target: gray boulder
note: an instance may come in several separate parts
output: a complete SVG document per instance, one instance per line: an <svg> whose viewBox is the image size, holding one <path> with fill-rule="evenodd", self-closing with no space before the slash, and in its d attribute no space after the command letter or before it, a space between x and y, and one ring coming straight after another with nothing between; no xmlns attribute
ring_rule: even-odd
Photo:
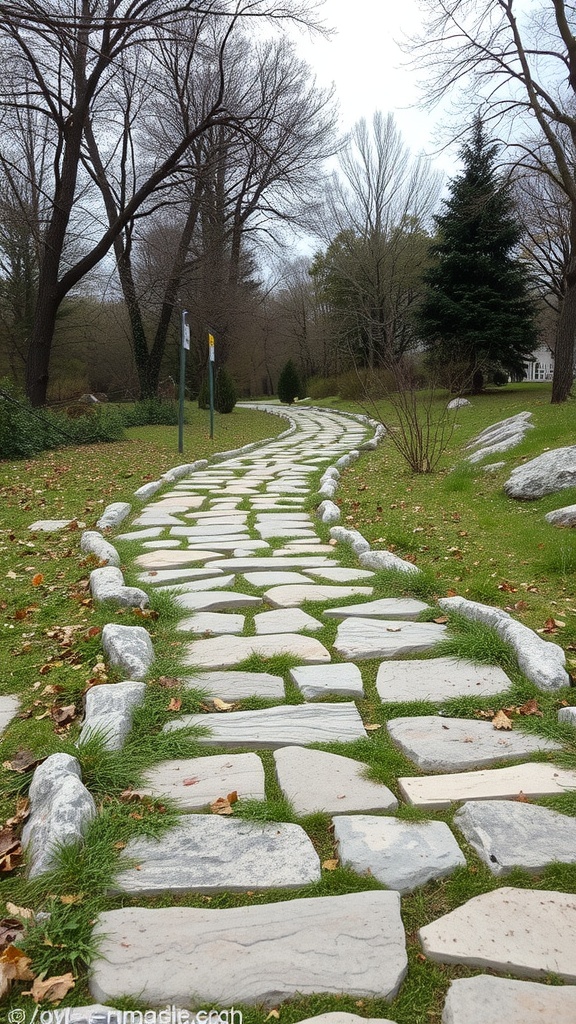
<svg viewBox="0 0 576 1024"><path fill-rule="evenodd" d="M407 573L418 573L422 571L415 565L395 555L389 551L379 551L369 550L360 554L358 561L363 568L378 570L392 570Z"/></svg>
<svg viewBox="0 0 576 1024"><path fill-rule="evenodd" d="M146 687L143 682L126 681L116 684L103 684L92 687L85 695L85 719L79 738L79 746L96 734L102 735L105 750L121 750L132 724L133 709L143 702Z"/></svg>
<svg viewBox="0 0 576 1024"><path fill-rule="evenodd" d="M119 668L124 675L131 680L141 680L145 676L154 660L154 651L151 639L146 629L140 626L127 626L109 623L103 627L102 636L102 644L105 652L112 666Z"/></svg>
<svg viewBox="0 0 576 1024"><path fill-rule="evenodd" d="M86 531L81 534L80 547L83 552L96 555L101 561L105 561L112 566L120 566L120 558L116 548L103 538L101 534L96 531Z"/></svg>
<svg viewBox="0 0 576 1024"><path fill-rule="evenodd" d="M93 570L90 575L90 588L93 599L99 602L111 600L123 607L136 607L145 608L149 603L149 597L141 588L124 586L124 576L119 568L110 565Z"/></svg>
<svg viewBox="0 0 576 1024"><path fill-rule="evenodd" d="M466 406L470 406L472 404L467 399L461 398L456 398L447 403L447 409L452 410L458 409Z"/></svg>
<svg viewBox="0 0 576 1024"><path fill-rule="evenodd" d="M330 529L330 536L337 541L351 545L353 552L359 555L370 550L370 544L357 530L349 529L337 526Z"/></svg>
<svg viewBox="0 0 576 1024"><path fill-rule="evenodd" d="M551 525L559 527L572 527L576 526L576 505L570 505L550 512L545 515L545 520Z"/></svg>
<svg viewBox="0 0 576 1024"><path fill-rule="evenodd" d="M88 823L96 816L96 807L93 799L81 780L80 766L76 758L64 753L57 753L50 756L35 770L29 792L31 807L30 816L23 830L22 844L27 850L29 861L28 877L35 877L53 868L59 847L80 840Z"/></svg>
<svg viewBox="0 0 576 1024"><path fill-rule="evenodd" d="M336 504L327 498L318 507L318 515L323 523L331 523L338 522L341 516L340 510Z"/></svg>
<svg viewBox="0 0 576 1024"><path fill-rule="evenodd" d="M99 529L106 529L115 527L127 517L131 509L131 504L124 502L116 502L107 506L96 524Z"/></svg>
<svg viewBox="0 0 576 1024"><path fill-rule="evenodd" d="M547 494L556 492L576 485L576 446L570 446L542 453L540 456L514 469L504 485L504 490L509 497L524 500L534 500Z"/></svg>
<svg viewBox="0 0 576 1024"><path fill-rule="evenodd" d="M143 485L134 492L134 497L141 501L143 501L154 495L163 485L163 481L161 479L156 481L152 481Z"/></svg>

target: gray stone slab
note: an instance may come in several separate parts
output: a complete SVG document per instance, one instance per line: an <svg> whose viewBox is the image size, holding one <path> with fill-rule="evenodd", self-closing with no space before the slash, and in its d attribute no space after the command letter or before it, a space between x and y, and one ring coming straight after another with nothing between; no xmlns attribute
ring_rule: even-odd
<svg viewBox="0 0 576 1024"><path fill-rule="evenodd" d="M395 1024L388 1019L378 1018L364 1018L352 1013L334 1011L315 1016L299 1022L299 1024Z"/></svg>
<svg viewBox="0 0 576 1024"><path fill-rule="evenodd" d="M196 549L170 551L166 550L155 551L136 556L135 565L142 570L160 570L175 569L217 558L217 552L210 550L196 550Z"/></svg>
<svg viewBox="0 0 576 1024"><path fill-rule="evenodd" d="M155 527L143 528L118 535L115 539L117 541L137 541L155 538L159 538L163 531L163 526L157 526Z"/></svg>
<svg viewBox="0 0 576 1024"><path fill-rule="evenodd" d="M329 545L324 545L319 542L307 543L303 542L292 541L287 542L284 548L276 549L273 553L273 557L289 557L294 554L315 555L319 553L334 553L334 547Z"/></svg>
<svg viewBox="0 0 576 1024"><path fill-rule="evenodd" d="M257 635L288 633L296 633L302 631L311 632L323 628L323 624L317 619L298 608L289 608L265 612L255 615L254 622Z"/></svg>
<svg viewBox="0 0 576 1024"><path fill-rule="evenodd" d="M305 698L309 700L321 697L327 697L331 695L346 696L356 699L363 699L365 695L360 671L355 664L337 663L328 665L299 666L290 670L290 677Z"/></svg>
<svg viewBox="0 0 576 1024"><path fill-rule="evenodd" d="M343 657L353 660L363 660L380 657L393 658L403 655L421 652L429 650L445 636L447 627L433 623L419 623L402 620L378 620L350 617L339 623L334 647Z"/></svg>
<svg viewBox="0 0 576 1024"><path fill-rule="evenodd" d="M387 661L379 666L376 685L381 702L388 703L427 700L431 702L439 702L459 696L472 696L476 697L489 696L504 692L512 685L511 681L502 669L497 666L476 665L469 661L452 658L435 658L418 661Z"/></svg>
<svg viewBox="0 0 576 1024"><path fill-rule="evenodd" d="M257 524L256 529L262 539L281 538L316 538L317 536L313 528L306 529L303 525L275 524Z"/></svg>
<svg viewBox="0 0 576 1024"><path fill-rule="evenodd" d="M64 753L51 754L35 771L29 791L30 803L30 815L22 832L22 844L28 855L28 877L35 877L55 867L58 847L80 841L89 822L96 817L96 806L92 797L81 781L80 765L76 758Z"/></svg>
<svg viewBox="0 0 576 1024"><path fill-rule="evenodd" d="M176 626L178 632L190 632L201 634L225 635L230 634L237 635L243 633L245 621L245 616L237 613L209 612L200 612L180 620Z"/></svg>
<svg viewBox="0 0 576 1024"><path fill-rule="evenodd" d="M0 732L3 732L6 728L11 720L15 717L18 712L20 707L19 700L16 696L8 695L6 696L0 696Z"/></svg>
<svg viewBox="0 0 576 1024"><path fill-rule="evenodd" d="M250 555L253 551L260 550L269 549L270 545L266 542L261 540L252 540L238 539L225 541L227 540L221 540L211 542L210 546L213 551L221 553L219 557L224 557L225 553L231 551L235 556L236 550L241 550L243 555ZM189 549L194 550L203 546L199 544L189 543Z"/></svg>
<svg viewBox="0 0 576 1024"><path fill-rule="evenodd" d="M112 666L116 667L130 680L140 680L146 675L154 660L154 651L150 635L142 626L126 626L113 623L107 623L102 630L102 646Z"/></svg>
<svg viewBox="0 0 576 1024"><path fill-rule="evenodd" d="M321 569L309 569L305 571L308 577L326 579L332 582L345 583L374 577L374 572L363 569L356 569L341 567L333 568L328 567Z"/></svg>
<svg viewBox="0 0 576 1024"><path fill-rule="evenodd" d="M353 586L335 586L309 583L273 587L264 593L264 598L272 607L285 608L295 607L306 601L313 601L318 602L336 600L358 595L370 596L373 592L373 587Z"/></svg>
<svg viewBox="0 0 576 1024"><path fill-rule="evenodd" d="M149 585L157 585L178 583L196 579L209 578L213 578L222 571L221 570L192 567L191 568L156 570L152 570L138 574L138 580Z"/></svg>
<svg viewBox="0 0 576 1024"><path fill-rule="evenodd" d="M408 621L416 620L421 613L430 608L428 604L415 599L384 598L364 603L337 608L327 609L324 614L328 617L339 618L357 617L385 619L396 619Z"/></svg>
<svg viewBox="0 0 576 1024"><path fill-rule="evenodd" d="M539 805L515 801L472 801L465 803L455 816L454 822L494 875L503 877L517 866L532 873L540 873L552 862L576 863L576 819Z"/></svg>
<svg viewBox="0 0 576 1024"><path fill-rule="evenodd" d="M530 756L536 752L562 750L561 745L551 740L516 729L506 730L496 730L491 722L432 715L415 717L403 717L387 721L388 733L396 746L424 772L448 772L488 766L503 760L513 760Z"/></svg>
<svg viewBox="0 0 576 1024"><path fill-rule="evenodd" d="M199 541L206 542L208 547L208 541L217 537L225 537L225 538L237 536L248 537L248 528L239 523L219 525L211 523L207 523L198 526L184 525L171 527L170 535L176 537L184 537L193 538Z"/></svg>
<svg viewBox="0 0 576 1024"><path fill-rule="evenodd" d="M119 567L108 565L91 571L89 579L91 595L95 601L100 602L110 600L123 607L136 607L145 608L149 603L149 598L145 591L139 588L125 586L123 575Z"/></svg>
<svg viewBox="0 0 576 1024"><path fill-rule="evenodd" d="M253 747L259 749L275 749L282 746L303 745L314 743L347 742L366 737L362 721L354 703L338 703L336 704L284 705L258 711L240 711L229 714L210 714L190 715L167 723L164 727L165 732L173 731L183 727L201 725L211 729L210 735L197 739L204 746Z"/></svg>
<svg viewBox="0 0 576 1024"><path fill-rule="evenodd" d="M560 708L558 712L558 721L564 723L570 724L576 727L576 707L572 706Z"/></svg>
<svg viewBox="0 0 576 1024"><path fill-rule="evenodd" d="M174 800L179 809L185 811L195 811L203 809L220 797L236 790L240 799L265 800L265 775L261 759L254 753L243 753L207 756L161 762L146 772L143 777L143 785L136 790L139 794L161 799L169 798Z"/></svg>
<svg viewBox="0 0 576 1024"><path fill-rule="evenodd" d="M224 588L233 585L236 577L232 574L227 575L221 574L209 576L195 580L178 582L160 586L156 589L160 592L175 593L177 594L201 592Z"/></svg>
<svg viewBox="0 0 576 1024"><path fill-rule="evenodd" d="M233 591L205 591L198 593L183 593L174 597L175 604L180 608L197 611L247 609L262 606L262 598L248 595Z"/></svg>
<svg viewBox="0 0 576 1024"><path fill-rule="evenodd" d="M222 558L218 560L212 560L207 563L207 567L215 567L225 571L232 569L238 572L243 572L253 570L258 571L288 569L298 569L315 568L337 564L332 560L323 555L299 556L294 555L281 558L260 556L247 556L240 558Z"/></svg>
<svg viewBox="0 0 576 1024"><path fill-rule="evenodd" d="M126 859L136 860L137 867L127 867L116 876L111 889L136 894L154 895L169 892L234 892L272 888L292 889L320 880L320 861L308 836L299 825L276 822L256 822L210 815L194 815L182 819L175 827L158 839L140 838L129 841L120 859L120 867Z"/></svg>
<svg viewBox="0 0 576 1024"><path fill-rule="evenodd" d="M167 549L182 548L182 542L176 539L173 540L166 539L162 540L146 541L142 543L142 548L149 550L157 551L161 549Z"/></svg>
<svg viewBox="0 0 576 1024"><path fill-rule="evenodd" d="M408 822L386 817L366 815L341 815L333 819L334 831L341 863L352 868L359 874L370 874L391 889L404 893L409 892L433 879L445 877L453 873L456 868L466 865L466 860L447 824L443 822Z"/></svg>
<svg viewBox="0 0 576 1024"><path fill-rule="evenodd" d="M529 763L516 766L425 777L405 777L397 779L400 791L406 801L420 807L434 809L447 807L453 802L472 800L515 799L521 794L529 798L559 795L576 789L576 772L546 763Z"/></svg>
<svg viewBox="0 0 576 1024"><path fill-rule="evenodd" d="M457 909L420 929L419 936L425 955L436 962L461 964L529 978L542 978L551 972L567 982L576 982L576 962L574 955L576 940L576 900L574 895L560 892L504 887L473 898Z"/></svg>
<svg viewBox="0 0 576 1024"><path fill-rule="evenodd" d="M99 956L92 961L90 988L93 997L105 1001L131 995L148 1006L203 1004L218 1006L245 1003L275 1005L294 996L316 993L340 994L345 986L347 994L359 997L376 997L391 1000L397 992L407 970L404 931L400 916L400 898L397 892L371 891L333 897L309 898L222 910L181 907L154 909L131 907L101 913L92 936L99 942ZM167 956L170 960L170 970L166 970Z"/></svg>
<svg viewBox="0 0 576 1024"><path fill-rule="evenodd" d="M110 565L120 566L120 557L115 547L103 538L101 534L96 531L86 531L82 533L80 541L80 547L83 552L90 553L96 555L101 562L105 562Z"/></svg>
<svg viewBox="0 0 576 1024"><path fill-rule="evenodd" d="M571 505L557 509L546 514L545 519L550 525L561 527L572 527L576 526L576 505Z"/></svg>
<svg viewBox="0 0 576 1024"><path fill-rule="evenodd" d="M366 769L366 764L344 756L297 746L287 746L274 751L277 779L284 796L289 799L297 815L306 815L321 811L333 814L344 814L356 811L393 811L397 809L398 803L394 795L385 785L366 779L363 775Z"/></svg>
<svg viewBox="0 0 576 1024"><path fill-rule="evenodd" d="M534 500L547 494L557 492L576 485L576 445L545 452L536 458L515 468L508 479L504 484L504 490L509 497L524 500Z"/></svg>
<svg viewBox="0 0 576 1024"><path fill-rule="evenodd" d="M291 655L308 664L320 664L330 661L330 654L322 644L315 638L300 634L274 634L270 635L247 637L237 637L229 636L192 642L184 653L183 664L190 667L209 669L227 668L239 664L254 653L266 658L281 654Z"/></svg>
<svg viewBox="0 0 576 1024"><path fill-rule="evenodd" d="M256 522L261 525L276 525L279 523L283 525L292 525L312 522L311 516L307 513L303 512L277 513L268 512L259 512L256 517Z"/></svg>
<svg viewBox="0 0 576 1024"><path fill-rule="evenodd" d="M358 560L362 567L378 571L383 570L391 570L411 574L421 573L421 571L416 565L403 559L389 551L377 551L372 550L363 552L359 555Z"/></svg>
<svg viewBox="0 0 576 1024"><path fill-rule="evenodd" d="M576 1019L576 986L558 986L495 977L491 975L478 975L474 977L452 980L444 1006L442 1024L573 1024Z"/></svg>
<svg viewBox="0 0 576 1024"><path fill-rule="evenodd" d="M194 677L188 677L183 679L184 684L193 689L201 688L213 696L218 697L226 701L234 701L253 696L258 696L263 698L284 700L285 695L283 678L271 674L233 670L231 671L219 671L200 673Z"/></svg>
<svg viewBox="0 0 576 1024"><path fill-rule="evenodd" d="M106 529L115 527L127 517L131 510L131 505L126 502L115 502L106 506L102 515L97 522L98 529Z"/></svg>
<svg viewBox="0 0 576 1024"><path fill-rule="evenodd" d="M309 583L308 577L301 573L288 571L280 571L278 572L268 571L262 572L252 572L244 573L244 577L249 584L258 587L269 587L286 584L305 583Z"/></svg>
<svg viewBox="0 0 576 1024"><path fill-rule="evenodd" d="M49 520L38 520L31 524L28 528L30 531L37 532L58 532L68 527L73 520L60 520L53 519Z"/></svg>
<svg viewBox="0 0 576 1024"><path fill-rule="evenodd" d="M117 750L121 749L132 726L133 709L143 702L146 689L145 683L133 681L126 681L114 684L103 684L91 687L85 695L85 718L78 741L79 746L97 734L101 736L105 750Z"/></svg>

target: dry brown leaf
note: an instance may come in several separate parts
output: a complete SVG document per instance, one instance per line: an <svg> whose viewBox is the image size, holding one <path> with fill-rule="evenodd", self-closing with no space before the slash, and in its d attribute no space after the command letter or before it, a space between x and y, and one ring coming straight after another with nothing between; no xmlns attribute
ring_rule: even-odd
<svg viewBox="0 0 576 1024"><path fill-rule="evenodd" d="M443 615L436 618L433 621L438 624L444 624L448 622L448 616Z"/></svg>
<svg viewBox="0 0 576 1024"><path fill-rule="evenodd" d="M517 592L517 587L513 584L507 581L503 581L502 583L498 584L497 589L504 592L508 592L513 593Z"/></svg>
<svg viewBox="0 0 576 1024"><path fill-rule="evenodd" d="M3 763L3 767L7 770L22 773L34 769L46 759L43 757L39 757L29 750L25 748L20 748L11 760Z"/></svg>
<svg viewBox="0 0 576 1024"><path fill-rule="evenodd" d="M210 804L211 813L222 815L231 815L233 812L232 804L238 801L238 796L237 791L233 791L225 797L221 797Z"/></svg>
<svg viewBox="0 0 576 1024"><path fill-rule="evenodd" d="M234 707L234 703L229 703L224 701L219 698L213 698L213 704L217 711L225 712L230 710Z"/></svg>
<svg viewBox="0 0 576 1024"><path fill-rule="evenodd" d="M37 586L41 585L44 581L44 577L42 573L37 573L32 577L31 582L32 586Z"/></svg>
<svg viewBox="0 0 576 1024"><path fill-rule="evenodd" d="M172 711L179 711L182 706L182 699L178 697L173 697L170 701L168 707L167 705L167 710Z"/></svg>
<svg viewBox="0 0 576 1024"><path fill-rule="evenodd" d="M26 920L34 918L34 911L28 908L24 908L7 901L6 904L6 909L8 913L16 917Z"/></svg>
<svg viewBox="0 0 576 1024"><path fill-rule="evenodd" d="M446 592L447 596L449 597L453 597L458 596L457 591L451 588L448 588Z"/></svg>
<svg viewBox="0 0 576 1024"><path fill-rule="evenodd" d="M540 709L536 699L530 699L522 705L518 707L518 714L522 715L543 717L543 713Z"/></svg>
<svg viewBox="0 0 576 1024"><path fill-rule="evenodd" d="M500 730L511 730L513 726L512 720L507 716L503 710L499 710L492 720L493 728Z"/></svg>
<svg viewBox="0 0 576 1024"><path fill-rule="evenodd" d="M279 1019L280 1015L280 1013L278 1009L272 1009L269 1013L265 1019L265 1022L271 1019Z"/></svg>
<svg viewBox="0 0 576 1024"><path fill-rule="evenodd" d="M84 899L84 893L79 893L77 894L65 895L59 897L60 902L65 905L76 905L82 903Z"/></svg>
<svg viewBox="0 0 576 1024"><path fill-rule="evenodd" d="M74 704L63 707L53 706L50 710L50 716L57 725L62 726L70 724L76 717L76 708Z"/></svg>
<svg viewBox="0 0 576 1024"><path fill-rule="evenodd" d="M3 950L21 936L24 930L24 926L21 921L14 918L5 918L0 920L0 950Z"/></svg>
<svg viewBox="0 0 576 1024"><path fill-rule="evenodd" d="M366 731L374 731L378 730L382 728L382 724L365 724L364 727Z"/></svg>
<svg viewBox="0 0 576 1024"><path fill-rule="evenodd" d="M57 1005L71 989L75 987L75 981L71 972L61 976L55 976L45 979L41 976L35 978L31 990L21 993L24 995L30 995L36 1003L43 1001L48 1001Z"/></svg>
<svg viewBox="0 0 576 1024"><path fill-rule="evenodd" d="M322 864L322 868L329 871L334 871L338 866L339 862L337 858L325 860Z"/></svg>
<svg viewBox="0 0 576 1024"><path fill-rule="evenodd" d="M25 955L22 951L13 945L9 945L0 955L0 998L3 998L8 992L11 986L12 981L31 980L35 977L29 969L31 959Z"/></svg>
<svg viewBox="0 0 576 1024"><path fill-rule="evenodd" d="M478 717L486 719L493 719L495 715L494 709L477 709L474 714Z"/></svg>
<svg viewBox="0 0 576 1024"><path fill-rule="evenodd" d="M157 679L157 685L158 685L164 688L174 688L180 686L180 681L177 677L162 676Z"/></svg>
<svg viewBox="0 0 576 1024"><path fill-rule="evenodd" d="M518 795L514 798L516 802L521 802L528 803L530 802L526 796L523 792L524 791L520 791Z"/></svg>
<svg viewBox="0 0 576 1024"><path fill-rule="evenodd" d="M199 781L198 777L189 777L191 778L184 779L182 784L185 786L191 786L198 783Z"/></svg>
<svg viewBox="0 0 576 1024"><path fill-rule="evenodd" d="M20 824L26 820L30 813L30 802L27 797L19 796L16 802L16 808L15 813L13 816L6 820L5 827L14 827Z"/></svg>

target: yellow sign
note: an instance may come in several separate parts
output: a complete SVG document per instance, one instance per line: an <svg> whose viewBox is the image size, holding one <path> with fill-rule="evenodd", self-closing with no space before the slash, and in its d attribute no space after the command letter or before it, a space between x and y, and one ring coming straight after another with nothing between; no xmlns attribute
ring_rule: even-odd
<svg viewBox="0 0 576 1024"><path fill-rule="evenodd" d="M215 340L213 335L209 333L208 335L209 349L209 357L210 361L214 361L215 357Z"/></svg>

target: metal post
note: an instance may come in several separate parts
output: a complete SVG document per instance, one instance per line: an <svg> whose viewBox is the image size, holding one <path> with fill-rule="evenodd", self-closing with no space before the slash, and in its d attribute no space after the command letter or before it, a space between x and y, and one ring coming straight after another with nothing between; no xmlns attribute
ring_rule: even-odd
<svg viewBox="0 0 576 1024"><path fill-rule="evenodd" d="M179 399L178 438L178 453L183 454L184 414L185 386L186 352L190 346L190 331L187 320L188 314L186 310L182 310L181 319L181 337L180 354Z"/></svg>
<svg viewBox="0 0 576 1024"><path fill-rule="evenodd" d="M214 435L214 361L215 355L214 351L215 347L214 342L214 336L210 333L208 334L209 348L209 364L208 368L209 372L209 392L210 414L210 439L213 439Z"/></svg>

